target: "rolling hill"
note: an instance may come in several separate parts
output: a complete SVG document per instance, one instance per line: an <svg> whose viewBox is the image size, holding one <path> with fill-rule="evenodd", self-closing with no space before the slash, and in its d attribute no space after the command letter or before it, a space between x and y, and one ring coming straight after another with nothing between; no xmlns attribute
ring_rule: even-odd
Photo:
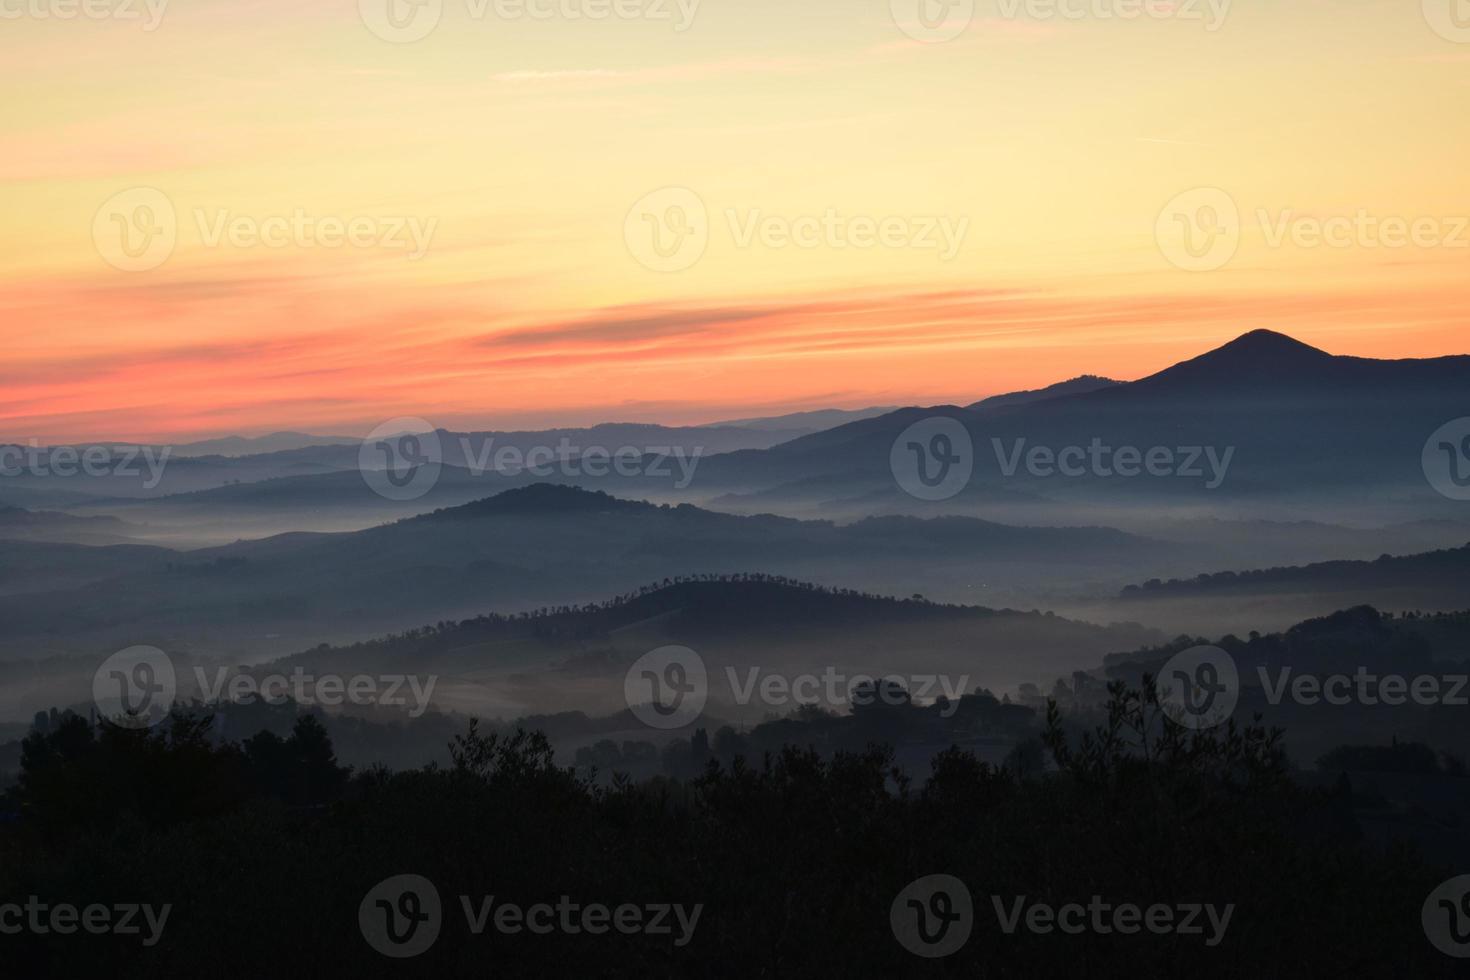
<svg viewBox="0 0 1470 980"><path fill-rule="evenodd" d="M281 653L313 643L361 637L446 618L462 618L490 608L509 610L587 601L641 582L675 575L759 571L902 595L919 591L945 598L1004 605L1036 586L1066 578L1112 581L1140 566L1184 568L1193 551L1106 528L1014 527L971 519L875 518L847 525L770 516L741 517L683 505L657 505L554 484L539 484L373 528L347 533L292 533L189 552L148 548L125 572L100 581L90 551L59 552L51 589L19 601L0 600L0 616L9 626L2 650L29 650L43 633L47 644L68 644L99 636L131 643L190 640L194 644L249 653ZM75 579L69 585L55 584L70 566Z"/></svg>

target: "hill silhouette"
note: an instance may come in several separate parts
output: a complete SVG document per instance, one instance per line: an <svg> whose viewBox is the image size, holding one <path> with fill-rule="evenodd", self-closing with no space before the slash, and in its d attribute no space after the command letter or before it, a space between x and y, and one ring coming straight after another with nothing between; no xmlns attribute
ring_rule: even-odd
<svg viewBox="0 0 1470 980"><path fill-rule="evenodd" d="M1057 397L1086 393L1114 386L1121 383L1110 379L1093 375L1084 375L1039 389L1014 392L988 397L966 407L973 411L981 411L1031 403Z"/></svg>
<svg viewBox="0 0 1470 980"><path fill-rule="evenodd" d="M979 411L953 406L910 408L839 427L756 452L736 452L708 460L700 469L693 488L741 494L750 506L776 506L784 500L826 505L831 512L901 507L910 512L975 512L1028 500L1037 514L1047 502L1060 514L1076 507L1156 508L1159 503L1213 507L1226 500L1283 508L1310 498L1317 518L1334 513L1383 522L1453 515L1453 508L1425 482L1419 452L1428 436L1447 421L1464 414L1463 392L1470 389L1470 355L1414 360L1382 360L1332 355L1273 331L1260 330L1140 380ZM1234 451L1227 475L1215 486L1183 477L1119 479L1090 469L1073 479L1002 469L997 448L1086 446L1095 441L1114 447L1211 447ZM890 468L890 448L907 427L936 415L953 419L967 429L974 449L974 474L962 495L930 506L915 501L897 486Z"/></svg>
<svg viewBox="0 0 1470 980"><path fill-rule="evenodd" d="M120 640L135 636L209 637L226 630L257 651L281 654L323 640L366 637L424 622L470 616L489 609L520 610L555 602L578 603L617 593L631 583L687 574L761 572L906 595L938 585L953 595L956 582L1041 582L1062 568L1112 579L1150 556L1166 567L1182 565L1186 549L1103 527L1015 527L972 519L877 518L846 525L765 515L737 516L687 505L654 504L561 485L539 484L364 530L342 533L290 533L188 552L151 549L124 574L97 575L87 550L57 551L47 589L32 589L24 598L0 595L0 615L7 623L9 648L18 652L26 636L78 637L97 633ZM1006 605L1009 592L988 589L970 594Z"/></svg>
<svg viewBox="0 0 1470 980"><path fill-rule="evenodd" d="M890 514L962 514L1029 524L1115 524L1158 517L1161 505L1198 512L1227 502L1258 517L1299 518L1306 500L1313 519L1342 524L1386 524L1457 515L1457 509L1425 482L1418 454L1429 434L1464 413L1463 392L1470 389L1470 356L1385 360L1335 355L1271 330L1253 330L1215 349L1135 381L1118 383L1083 377L1036 391L1011 393L970 406L905 407L805 434L726 426L683 428L615 425L534 433L440 433L446 462L437 482L423 498L401 503L377 496L357 474L357 446L327 446L232 459L209 457L175 460L153 500L100 500L93 509L139 523L242 529L230 537L255 536L289 526L349 528L478 500L498 491L545 481L532 473L472 472L461 444L466 437L524 449L564 435L581 445L665 444L704 451L689 483L673 479L656 453L634 474L560 474L554 480L620 496L695 503L745 513L773 512L844 519ZM1087 447L1094 442L1133 449L1204 447L1232 455L1216 481L1207 473L1121 479L1089 469L1073 479L1002 468L1001 459L1015 449ZM963 493L936 503L917 500L899 486L889 463L893 443L907 427L937 415L957 420L969 433L975 469ZM69 484L98 495L140 492L109 481ZM0 492L23 493L32 487L9 480Z"/></svg>
<svg viewBox="0 0 1470 980"><path fill-rule="evenodd" d="M967 679L966 691L979 686L1010 687L1038 677L1059 676L1100 661L1107 652L1159 641L1161 635L1131 624L1102 627L1039 612L937 603L919 597L897 598L756 573L680 575L599 602L551 606L515 614L489 614L417 628L355 644L314 648L260 668L264 672L301 668L308 673L359 671L438 675L441 701L460 711L502 717L575 710L593 716L611 716L625 710L623 679L631 663L650 650L674 644L696 650L709 670L711 713L722 718L760 720L772 707L737 703L725 670L774 672L787 676L835 670L851 675L922 674Z"/></svg>
<svg viewBox="0 0 1470 980"><path fill-rule="evenodd" d="M1470 607L1470 543L1462 547L1404 556L1383 556L1373 561L1335 561L1274 568L1206 573L1193 578L1151 582L1127 587L1122 594L1128 598L1146 598L1163 595L1246 594L1361 591L1387 594L1406 589L1445 591L1464 596L1464 601L1450 600L1445 608Z"/></svg>

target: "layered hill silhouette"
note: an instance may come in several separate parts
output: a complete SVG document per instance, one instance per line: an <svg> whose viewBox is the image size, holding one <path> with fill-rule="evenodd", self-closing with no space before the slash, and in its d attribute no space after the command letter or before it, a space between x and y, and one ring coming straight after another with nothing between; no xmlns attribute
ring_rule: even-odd
<svg viewBox="0 0 1470 980"><path fill-rule="evenodd" d="M1448 612L1470 608L1470 544L1466 546L1364 560L1333 560L1298 565L1228 570L1131 584L1110 602L1063 606L1069 614L1091 619L1136 619L1170 632L1240 632L1283 629L1308 617L1318 617L1360 605L1371 605L1388 612Z"/></svg>
<svg viewBox="0 0 1470 980"><path fill-rule="evenodd" d="M1337 356L1268 330L1255 330L1213 350L1136 381L1116 383L1092 376L960 406L911 407L882 412L829 413L701 427L611 426L527 433L438 433L445 454L441 476L425 496L409 501L385 500L360 478L356 445L314 447L237 458L205 457L175 460L160 488L146 493L108 481L47 484L61 490L151 498L97 500L79 512L112 514L136 523L214 525L252 536L285 527L348 528L468 502L500 491L548 480L628 497L689 502L741 513L769 512L848 519L885 514L969 514L1015 523L1127 525L1129 516L1150 517L1162 506L1195 514L1369 525L1463 516L1463 509L1436 493L1425 480L1419 456L1431 432L1466 413L1464 392L1470 389L1470 356L1395 361ZM899 485L889 459L896 440L911 425L938 416L954 419L967 430L973 474L960 494L937 502L916 499ZM637 475L559 471L553 475L485 470L473 456L488 440L526 452L564 437L574 446L668 446L700 458L688 478L657 453L647 456ZM1072 476L1026 466L1027 454L1095 446L1111 451L1168 449L1176 462L1164 475L1121 476L1090 464ZM0 480L0 502L37 506L16 496L35 487ZM803 435L800 426L824 424L853 419Z"/></svg>
<svg viewBox="0 0 1470 980"><path fill-rule="evenodd" d="M133 528L117 518L102 515L92 516L78 516L56 511L33 511L18 507L0 506L0 541L26 540L95 545L134 543L140 536L140 529Z"/></svg>
<svg viewBox="0 0 1470 980"><path fill-rule="evenodd" d="M73 475L23 472L0 477L0 502L14 491L79 491L107 503L203 492L269 480L316 477L332 482L339 493L352 485L333 482L331 477L346 473L356 475L362 463L363 440L281 433L253 440L236 437L175 446L137 446L104 443L116 463L104 474L83 479ZM439 460L448 468L495 478L495 451L510 449L522 454L544 447L563 455L575 455L583 449L612 453L628 447L641 452L655 450L705 456L742 449L765 448L821 428L865 413L850 413L812 413L810 420L772 418L768 429L751 422L697 426L669 426L640 423L605 423L591 426L509 431L459 431L442 428L434 430ZM149 459L163 462L156 482L145 464ZM368 496L372 492L358 479L358 491ZM49 458L49 451L40 452L43 462ZM111 472L125 467L135 472Z"/></svg>
<svg viewBox="0 0 1470 980"><path fill-rule="evenodd" d="M893 443L912 424L939 415L963 424L973 443L974 475L965 493L930 507L961 511L971 507L1043 501L1084 504L1098 509L1163 502L1208 509L1228 501L1298 509L1305 500L1325 513L1377 514L1383 520L1452 515L1455 509L1426 483L1420 461L1422 446L1435 429L1466 412L1465 392L1470 390L1470 355L1406 361L1335 356L1278 333L1258 329L1206 354L1136 381L995 406L911 408L828 430L758 452L740 452L707 461L698 474L696 489L734 491L724 503L763 506L787 499L869 508L892 506L923 509L896 486L888 460ZM1212 488L1210 475L1124 478L1091 469L1077 477L1033 473L1024 464L1008 475L1003 464L1017 449L1087 447L1095 440L1108 447L1154 448L1214 447L1220 456L1233 449L1228 470Z"/></svg>
<svg viewBox="0 0 1470 980"><path fill-rule="evenodd" d="M0 602L11 651L26 646L22 638L42 635L59 644L97 633L133 643L189 637L204 643L225 635L242 648L279 651L345 635L368 636L418 623L472 615L489 608L517 610L555 602L581 602L614 593L634 583L680 574L759 571L902 595L936 589L945 595L1005 604L1019 584L1054 582L1060 574L1112 580L1141 562L1182 569L1192 551L1104 527L1015 527L967 518L878 517L850 524L716 513L689 505L657 505L554 484L540 484L364 530L345 533L291 533L187 552L153 548L130 552L126 573L98 576L100 549L57 548L46 589Z"/></svg>
<svg viewBox="0 0 1470 980"><path fill-rule="evenodd" d="M780 706L740 704L726 667L745 677L752 668L791 677L804 671L912 675L944 673L958 684L963 675L966 694L980 687L1003 687L1064 674L1102 659L1098 651L1117 651L1162 638L1136 626L1100 627L1041 613L944 604L828 588L776 576L740 574L666 579L604 601L537 610L518 616L486 615L352 645L314 649L260 668L263 672L301 668L309 673L358 671L432 673L441 678L441 709L469 712L492 705L502 717L546 711L611 715L625 709L622 680L632 662L648 651L671 643L694 649L708 669L711 700L721 718L757 720Z"/></svg>
<svg viewBox="0 0 1470 980"><path fill-rule="evenodd" d="M1305 565L1202 574L1189 579L1157 580L1125 588L1123 598L1143 599L1166 596L1239 596L1314 593L1359 593L1386 597L1407 590L1421 597L1445 594L1449 600L1434 604L1442 608L1470 607L1470 543L1462 547L1406 556L1385 555L1373 561L1331 561Z"/></svg>

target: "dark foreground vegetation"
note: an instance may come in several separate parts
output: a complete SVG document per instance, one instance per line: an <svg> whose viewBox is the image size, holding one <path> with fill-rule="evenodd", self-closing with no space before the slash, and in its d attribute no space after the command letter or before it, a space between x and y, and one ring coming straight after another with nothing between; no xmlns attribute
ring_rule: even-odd
<svg viewBox="0 0 1470 980"><path fill-rule="evenodd" d="M800 747L726 767L714 762L697 779L597 785L553 763L549 743L539 734L485 735L474 724L451 745L452 765L395 773L338 767L325 731L307 715L285 740L271 734L222 745L209 738L207 721L180 717L152 733L93 727L77 717L25 740L21 780L7 795L0 830L0 902L169 904L173 910L160 940L150 948L137 936L0 934L6 976L286 977L331 976L712 976L1262 977L1449 976L1458 965L1426 942L1419 908L1451 871L1409 853L1362 842L1344 789L1306 791L1287 776L1279 733L1253 727L1190 734L1160 721L1151 700L1116 685L1104 725L1080 738L1066 735L1054 710L1045 738L1054 766L1032 777L984 765L957 749L940 755L923 785L906 782L883 747L824 758ZM1202 935L1003 933L990 898L1085 904L1095 895L1110 903L1235 905L1227 933L1213 948ZM703 905L692 939L677 947L674 935L470 932L459 897L497 902ZM964 948L943 960L918 958L895 941L888 913L896 895L916 877L943 873L962 879L974 896L975 928ZM358 924L359 904L378 881L409 872L433 881L444 904L438 942L414 960L389 959L369 947Z"/></svg>

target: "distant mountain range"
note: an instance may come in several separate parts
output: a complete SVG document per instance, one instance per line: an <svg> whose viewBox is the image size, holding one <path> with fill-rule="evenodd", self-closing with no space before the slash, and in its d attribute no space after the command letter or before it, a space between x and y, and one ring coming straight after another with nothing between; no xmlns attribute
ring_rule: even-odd
<svg viewBox="0 0 1470 980"><path fill-rule="evenodd" d="M734 420L711 423L708 427L717 428L732 427L791 432L793 436L809 434L849 422L873 417L894 411L897 406L888 406L849 410L832 409L805 411L776 416Z"/></svg>
<svg viewBox="0 0 1470 980"><path fill-rule="evenodd" d="M138 530L115 518L106 516L80 517L65 513L49 511L34 511L0 505L0 540L27 540L100 545L136 542L139 536L128 532Z"/></svg>
<svg viewBox="0 0 1470 980"><path fill-rule="evenodd" d="M1164 508L1213 516L1376 524L1463 517L1463 507L1437 494L1426 481L1419 459L1427 437L1446 422L1470 412L1463 394L1470 389L1470 356L1394 361L1335 356L1271 331L1257 330L1200 356L1131 383L1086 376L1038 390L1000 395L971 405L810 413L686 428L620 424L540 432L438 433L446 469L430 495L407 504L382 500L357 477L359 444L316 446L236 457L175 458L158 488L142 489L137 480L0 479L0 502L36 508L36 488L113 497L88 512L115 513L122 499L163 497L167 506L243 508L291 523L308 513L334 526L388 519L475 499L547 477L485 470L486 449L569 446L568 455L591 446L615 450L625 446L700 455L697 472L687 486L658 475L561 475L552 480L631 497L693 502L741 513L773 512L848 519L879 514L970 514L1017 523L1120 524L1133 512L1156 516ZM914 498L896 480L890 457L897 438L912 425L933 418L950 418L965 430L973 473L958 495L934 502ZM1143 457L1160 450L1170 462L1154 475L1119 476L1112 465L1117 449ZM1090 460L1072 476L1031 462L1093 448L1103 451L1101 468ZM167 512L144 511L137 517L167 521Z"/></svg>
<svg viewBox="0 0 1470 980"><path fill-rule="evenodd" d="M277 652L344 635L363 636L492 609L515 610L551 603L580 602L671 575L757 571L905 595L930 589L1000 605L1024 589L1065 576L1114 581L1142 565L1179 570L1194 551L1105 528L1014 527L968 518L883 517L845 525L772 516L735 516L684 505L655 505L559 485L541 484L505 492L491 498L351 533L290 533L187 553L157 548L128 550L124 573L103 559L113 550L12 541L0 559L0 590L9 583L26 590L25 598L0 596L0 619L8 625L0 649L12 653L27 649L26 636L65 646L94 632L136 644L160 637L207 646L212 637L231 636L236 648ZM48 572L41 588L25 570L44 562Z"/></svg>
<svg viewBox="0 0 1470 980"><path fill-rule="evenodd" d="M283 431L255 437L230 436L175 445L172 449L176 455L189 457L208 456L236 457L286 451L316 446L337 445L357 445L361 439L345 436L312 435L306 433Z"/></svg>
<svg viewBox="0 0 1470 980"><path fill-rule="evenodd" d="M693 489L720 497L726 508L817 506L834 514L902 509L913 512L982 512L987 507L1047 504L1089 508L1100 514L1111 508L1175 504L1218 515L1227 502L1279 507L1282 514L1377 514L1382 521L1460 516L1464 508L1440 496L1427 483L1419 461L1424 443L1439 426L1470 411L1470 356L1390 361L1335 356L1270 331L1254 331L1214 351L1139 380L1045 397L1013 399L976 407L909 408L848 424L762 450L726 454L702 465ZM974 472L962 494L927 505L902 491L890 467L890 453L898 437L914 424L936 416L955 420L971 438ZM1156 447L1172 452L1177 468L1164 476L1121 477L1086 464L1076 477L1025 465L1027 454L1039 449L1054 457L1071 447L1089 448L1095 442L1109 451L1127 446L1144 455ZM1203 451L1212 449L1228 466L1209 466ZM1183 463L1193 457L1193 474Z"/></svg>
<svg viewBox="0 0 1470 980"><path fill-rule="evenodd" d="M24 472L0 476L0 502L26 506L36 491L81 494L104 499L152 499L239 484L358 471L363 439L286 432L255 438L234 437L180 445L138 446L106 442L117 472L93 477ZM607 423L584 427L521 431L474 431L434 430L442 464L494 479L497 453L512 450L524 456L534 450L549 450L561 456L576 457L585 452L616 453L626 448L641 453L676 452L699 459L740 449L763 449L854 418L866 417L882 410L817 412L760 420L699 426L667 426L638 423ZM48 461L53 448L39 451L42 460ZM64 447L80 453L88 446Z"/></svg>

